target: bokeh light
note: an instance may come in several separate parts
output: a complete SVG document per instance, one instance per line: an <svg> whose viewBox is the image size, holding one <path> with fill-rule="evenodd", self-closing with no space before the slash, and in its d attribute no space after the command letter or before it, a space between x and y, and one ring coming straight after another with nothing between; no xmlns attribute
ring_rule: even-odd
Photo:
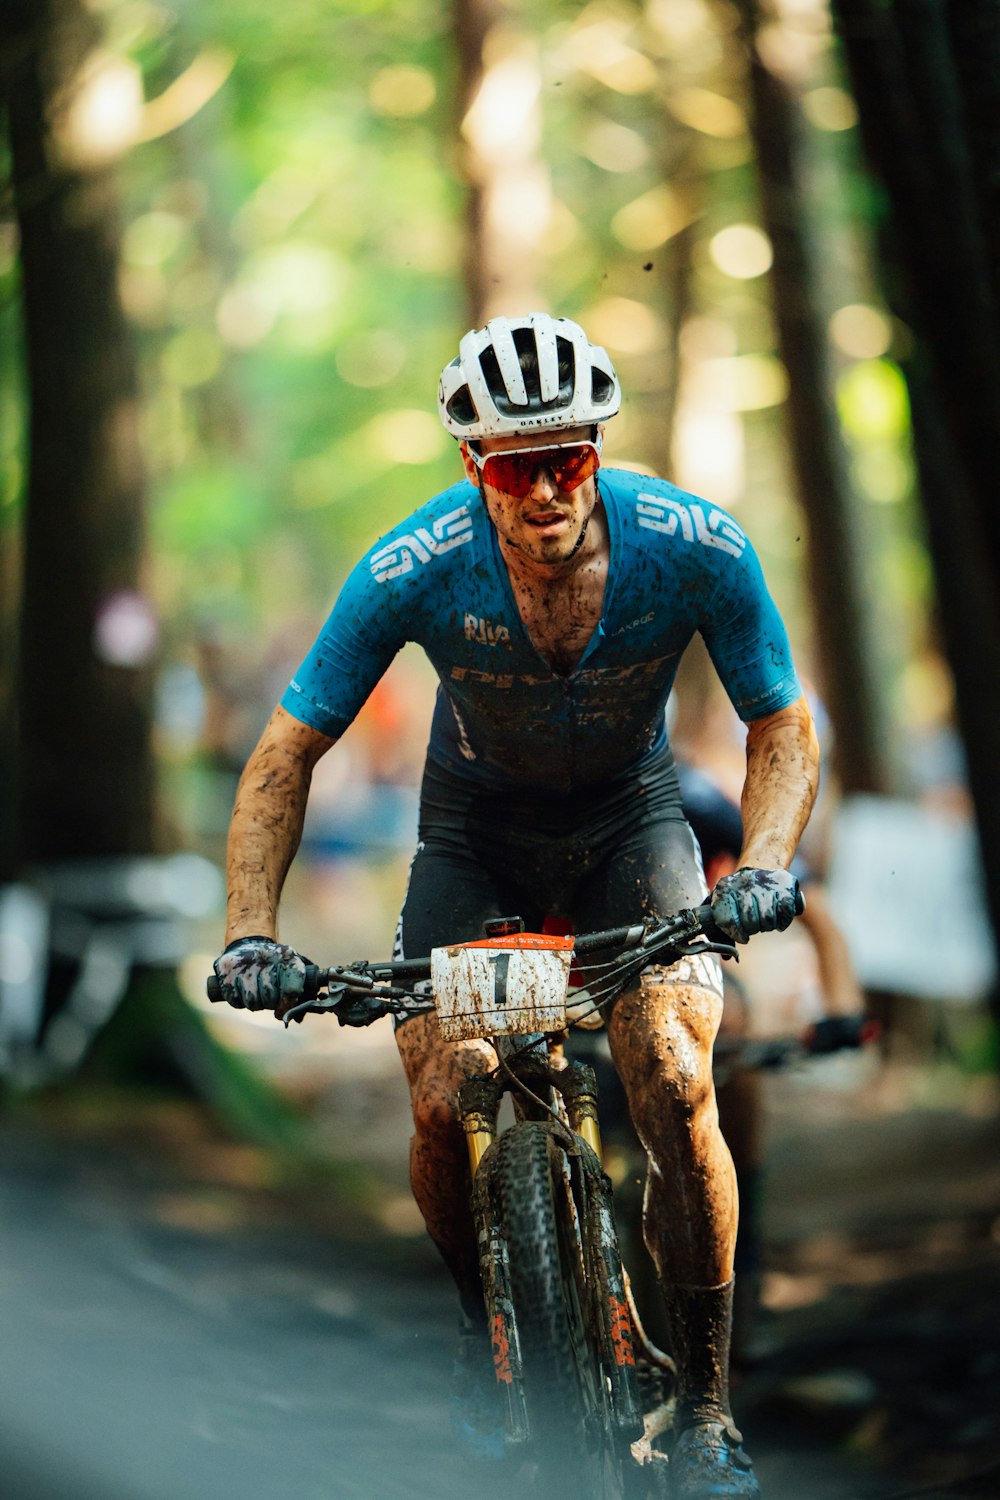
<svg viewBox="0 0 1000 1500"><path fill-rule="evenodd" d="M426 112L434 103L436 96L436 86L432 75L426 68L409 65L394 65L382 69L373 77L369 90L369 99L373 109L382 116L402 118L415 117Z"/></svg>
<svg viewBox="0 0 1000 1500"><path fill-rule="evenodd" d="M838 132L853 128L857 123L858 116L855 101L845 90L830 86L824 86L806 91L802 97L802 109L808 119L819 129L832 132Z"/></svg>
<svg viewBox="0 0 1000 1500"><path fill-rule="evenodd" d="M673 91L667 102L667 109L678 121L708 136L725 140L739 139L747 132L746 119L740 106L725 96L701 87L688 87Z"/></svg>
<svg viewBox="0 0 1000 1500"><path fill-rule="evenodd" d="M830 319L829 330L831 339L838 349L852 358L861 359L877 358L887 352L892 340L892 326L888 317L881 310L866 304L850 304L837 310Z"/></svg>
<svg viewBox="0 0 1000 1500"><path fill-rule="evenodd" d="M773 251L769 237L758 227L750 224L740 223L730 225L713 236L709 244L709 251L712 261L726 275L737 280L752 280L764 274L772 267Z"/></svg>
<svg viewBox="0 0 1000 1500"><path fill-rule="evenodd" d="M663 346L664 338L663 326L655 312L643 303L621 297L609 297L588 309L582 317L582 322L593 340L616 352L624 354L644 354Z"/></svg>
<svg viewBox="0 0 1000 1500"><path fill-rule="evenodd" d="M628 203L616 213L611 223L612 233L624 247L639 250L655 249L692 222L698 210L688 205L667 185L660 185Z"/></svg>

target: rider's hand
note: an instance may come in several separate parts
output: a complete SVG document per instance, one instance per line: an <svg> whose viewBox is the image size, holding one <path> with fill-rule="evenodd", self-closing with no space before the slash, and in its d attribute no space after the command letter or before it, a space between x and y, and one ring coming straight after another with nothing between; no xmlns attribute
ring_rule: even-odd
<svg viewBox="0 0 1000 1500"><path fill-rule="evenodd" d="M870 1037L866 1034L873 1025L863 1014L850 1015L828 1015L817 1020L809 1030L807 1037L807 1045L810 1052L816 1054L827 1054L846 1049L860 1048Z"/></svg>
<svg viewBox="0 0 1000 1500"><path fill-rule="evenodd" d="M710 897L714 919L719 928L732 941L745 944L752 935L761 932L786 929L803 908L804 904L797 879L785 870L743 867L719 880Z"/></svg>
<svg viewBox="0 0 1000 1500"><path fill-rule="evenodd" d="M223 999L236 1008L255 1010L275 1010L302 997L307 962L294 949L275 940L261 936L245 936L229 944L213 965L221 987Z"/></svg>

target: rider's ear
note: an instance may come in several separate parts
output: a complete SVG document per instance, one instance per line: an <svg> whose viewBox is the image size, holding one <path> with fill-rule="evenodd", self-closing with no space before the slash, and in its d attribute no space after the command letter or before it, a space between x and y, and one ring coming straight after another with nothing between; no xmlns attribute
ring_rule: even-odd
<svg viewBox="0 0 1000 1500"><path fill-rule="evenodd" d="M460 450L466 475L470 482L476 487L480 488L480 478L479 471L472 459L469 455L468 444L464 442L460 446Z"/></svg>

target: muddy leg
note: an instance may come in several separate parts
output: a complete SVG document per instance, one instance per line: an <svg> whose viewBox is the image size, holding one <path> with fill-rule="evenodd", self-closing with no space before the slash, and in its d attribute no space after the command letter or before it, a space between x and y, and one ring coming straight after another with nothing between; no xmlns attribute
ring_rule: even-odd
<svg viewBox="0 0 1000 1500"><path fill-rule="evenodd" d="M763 1083L758 1072L739 1068L716 1090L721 1131L731 1152L737 1178L739 1202L739 1224L734 1263L736 1277L733 1336L733 1362L750 1363L756 1356L755 1336L760 1294L763 1256L762 1198L764 1185L763 1142ZM725 1002L720 1036L743 1040L749 1032L749 1014L745 996L727 973L725 977Z"/></svg>
<svg viewBox="0 0 1000 1500"><path fill-rule="evenodd" d="M608 1032L612 1051L627 1094L633 1121L649 1157L643 1232L663 1287L679 1371L680 1425L729 1415L728 1370L734 1248L737 1222L737 1189L731 1156L720 1131L711 1070L711 1052L721 1013L721 999L712 990L696 984L668 983L655 971L617 1003Z"/></svg>
<svg viewBox="0 0 1000 1500"><path fill-rule="evenodd" d="M494 1052L483 1042L445 1043L435 1016L420 1016L406 1022L395 1035L409 1084L415 1129L411 1142L410 1169L412 1189L429 1233L457 1285L463 1311L478 1323L484 1316L475 1237L469 1203L471 1187L467 1147L458 1118L458 1090L467 1077L487 1072L497 1064Z"/></svg>

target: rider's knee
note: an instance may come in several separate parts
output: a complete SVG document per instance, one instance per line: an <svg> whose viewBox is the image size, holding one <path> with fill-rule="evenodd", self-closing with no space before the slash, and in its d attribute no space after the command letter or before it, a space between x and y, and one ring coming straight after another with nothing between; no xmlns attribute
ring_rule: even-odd
<svg viewBox="0 0 1000 1500"><path fill-rule="evenodd" d="M687 987L681 992L664 986L661 1003L655 1006L655 1024L643 1028L639 1015L633 1019L643 1034L632 1036L622 1058L634 1124L649 1146L690 1130L714 1104L712 1073L712 1048L722 1002L716 993ZM653 989L644 982L646 996Z"/></svg>
<svg viewBox="0 0 1000 1500"><path fill-rule="evenodd" d="M488 1071L493 1059L491 1053L465 1046L460 1058L434 1056L426 1064L418 1076L412 1090L412 1112L417 1133L425 1136L449 1136L459 1131L459 1089L467 1077Z"/></svg>
<svg viewBox="0 0 1000 1500"><path fill-rule="evenodd" d="M412 1102L414 1124L418 1134L425 1137L439 1137L451 1135L458 1130L458 1094L435 1085L414 1091Z"/></svg>
<svg viewBox="0 0 1000 1500"><path fill-rule="evenodd" d="M689 1039L685 1047L673 1050L650 1066L632 1098L632 1115L637 1128L651 1150L661 1140L665 1143L675 1140L693 1127L713 1099L710 1059L701 1058L691 1050Z"/></svg>

